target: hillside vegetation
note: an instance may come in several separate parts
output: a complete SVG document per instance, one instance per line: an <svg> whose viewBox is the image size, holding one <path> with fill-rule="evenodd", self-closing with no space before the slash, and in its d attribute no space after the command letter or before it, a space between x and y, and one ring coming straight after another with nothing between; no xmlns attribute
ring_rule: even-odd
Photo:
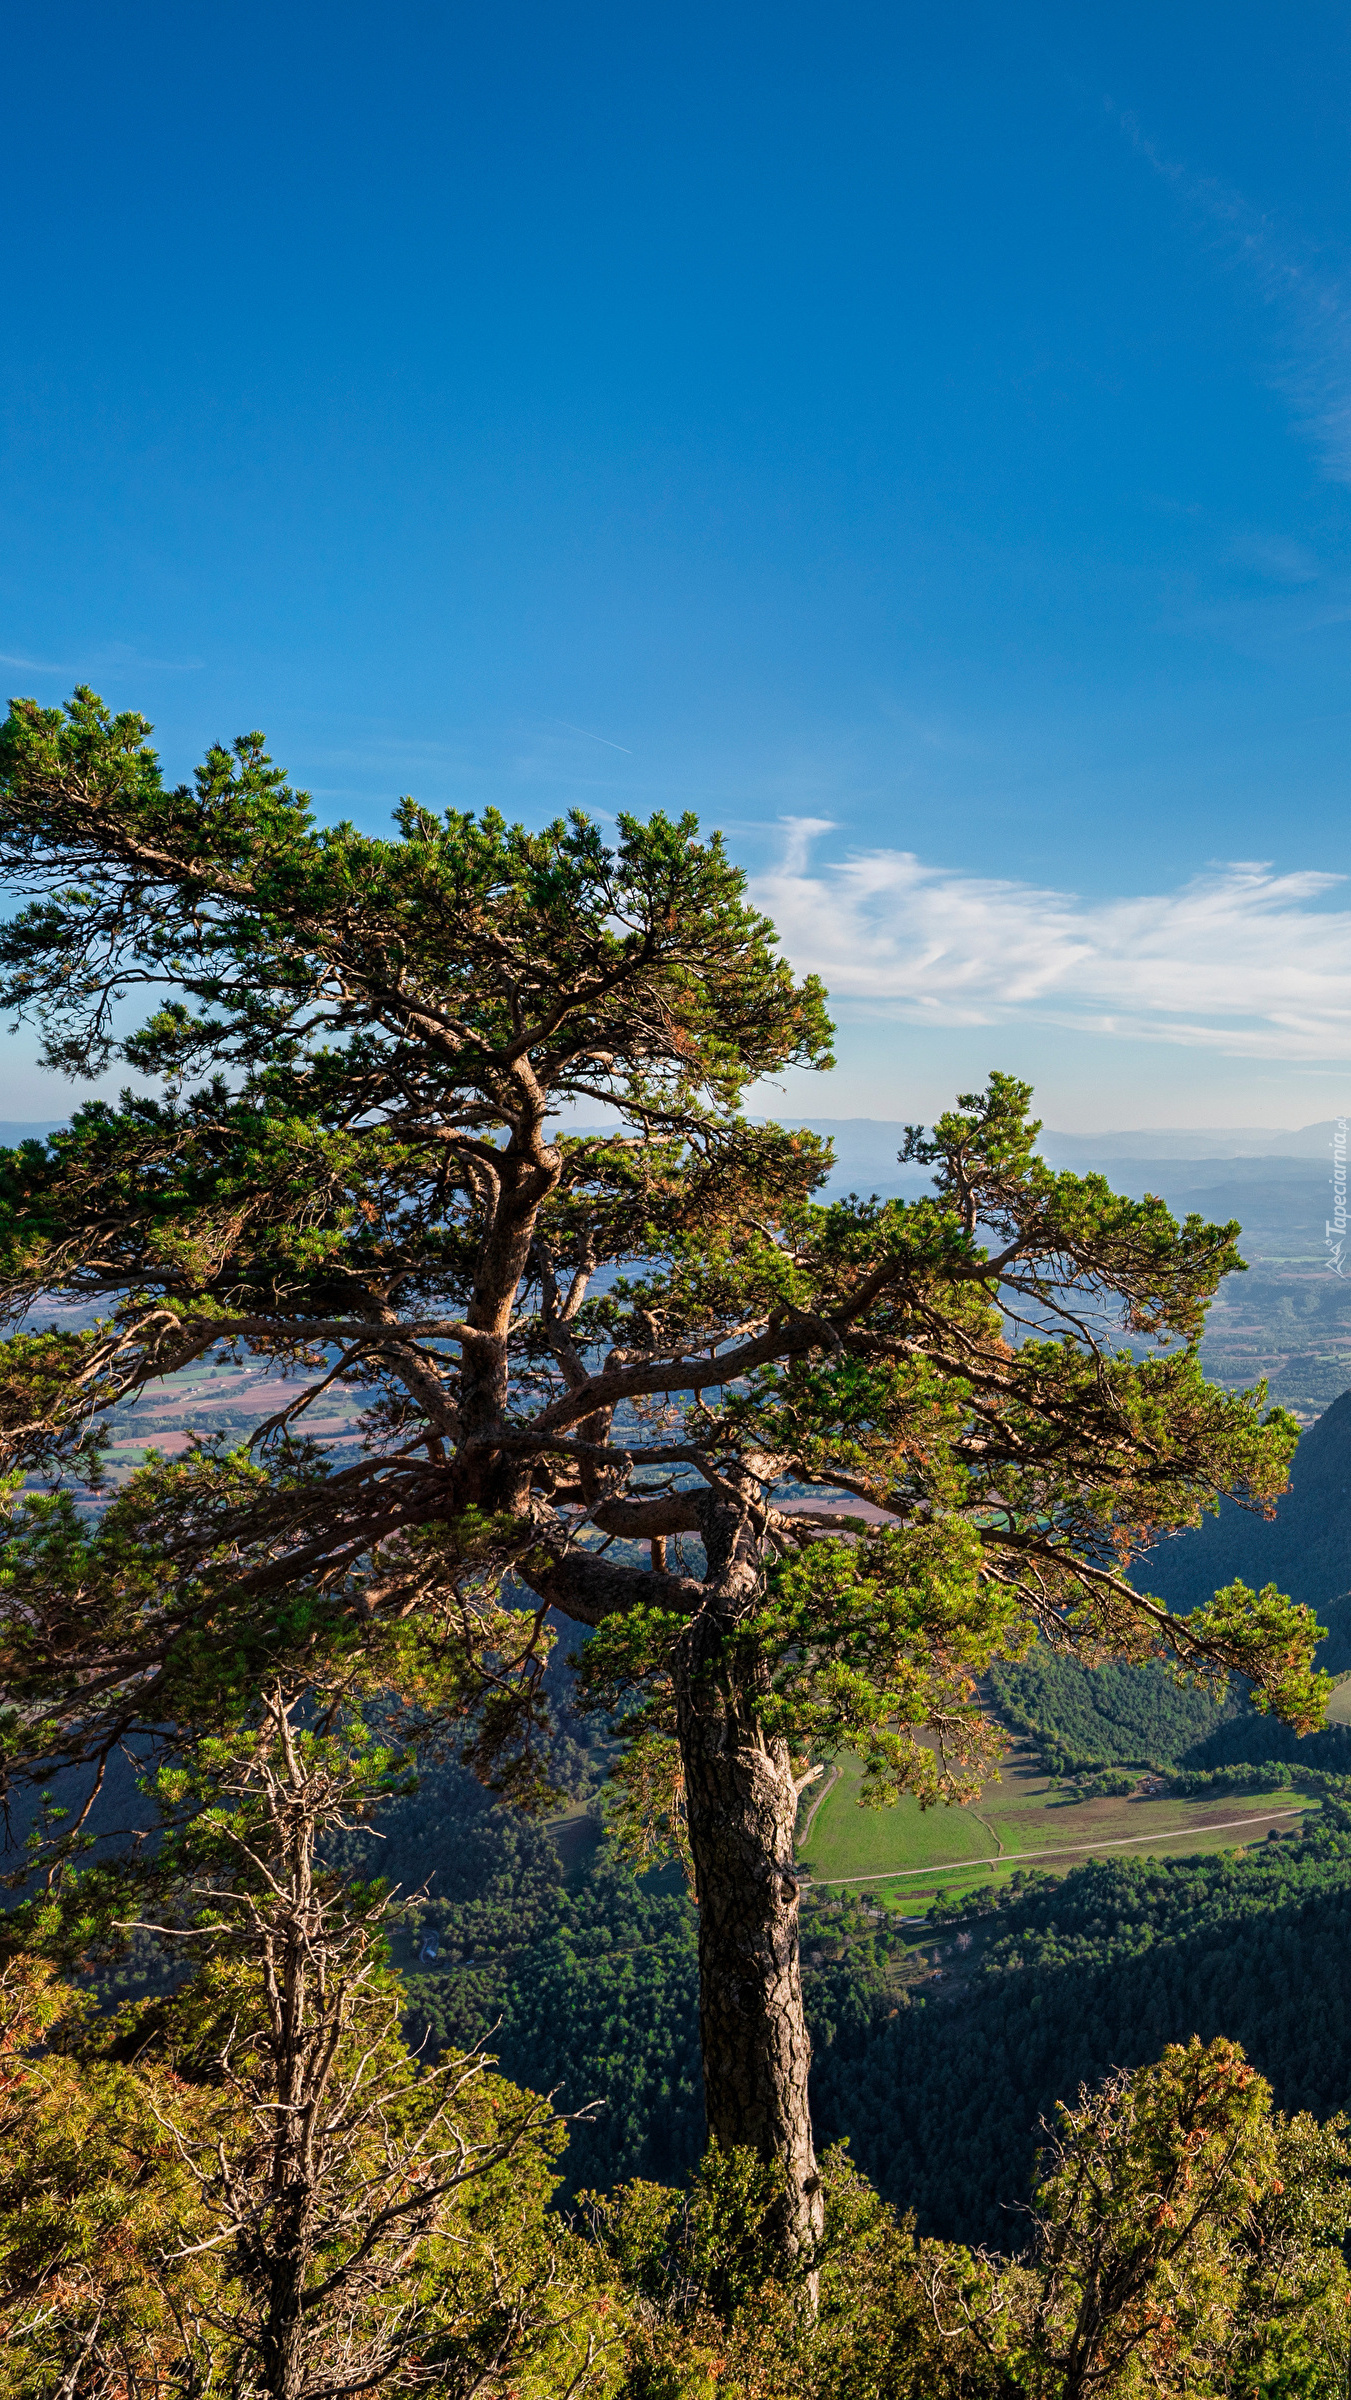
<svg viewBox="0 0 1351 2400"><path fill-rule="evenodd" d="M1332 1673L1351 1667L1351 1392L1344 1392L1300 1437L1291 1470L1289 1491L1277 1501L1270 1521L1221 1499L1218 1516L1207 1517L1199 1528L1158 1545L1136 1568L1136 1587L1152 1592L1181 1614L1208 1601L1215 1589L1237 1577L1258 1589L1270 1582L1316 1610L1329 1635L1318 1651L1318 1663Z"/></svg>
<svg viewBox="0 0 1351 2400"><path fill-rule="evenodd" d="M805 1984L814 2051L813 2098L824 2124L889 2198L917 2209L921 2232L1006 2245L1018 2234L1010 2210L1028 2194L1040 2117L1115 2066L1142 2064L1194 2030L1241 2040L1283 2107L1333 2112L1351 2084L1351 2022L1342 1963L1351 1934L1351 1814L1333 1803L1301 1829L1253 1848L1182 1859L1094 1858L1061 1878L1031 1873L931 1910L927 1926L908 1926L865 1894L809 1894L804 1911ZM636 1878L604 1853L569 1879L549 1831L493 1803L459 1767L432 1769L417 1796L387 1811L382 1844L354 1836L349 1864L413 1883L432 1875L432 1893L394 1943L405 1981L407 2033L432 2054L485 2036L508 2078L550 2090L570 2112L599 2101L594 2118L574 2126L565 2158L565 2193L609 2188L636 2175L679 2184L702 2151L694 1911L673 1868Z"/></svg>
<svg viewBox="0 0 1351 2400"><path fill-rule="evenodd" d="M995 1664L990 1679L1002 1718L1014 1729L1032 1738L1048 1772L1118 1763L1141 1766L1181 1764L1241 1703L1219 1701L1210 1690L1180 1684L1161 1663L1132 1668L1111 1661L1091 1671L1041 1644L1023 1662Z"/></svg>
<svg viewBox="0 0 1351 2400"><path fill-rule="evenodd" d="M951 2238L1012 2247L1020 2238L1016 2207L1028 2190L1040 2122L1084 2083L1155 2057L1165 2042L1222 2032L1241 2043L1285 2107L1332 2113L1351 2091L1351 2011L1344 1965L1351 1938L1351 1812L1337 1807L1298 1835L1265 1841L1254 1852L1185 1860L1093 1859L1060 1881L1042 1879L1003 1899L992 1891L943 1917L944 1981L918 2004L892 2004L861 2039L835 2043L816 2060L815 2092L824 2125L850 2138L853 2157L884 2193L917 2210L921 2228Z"/></svg>

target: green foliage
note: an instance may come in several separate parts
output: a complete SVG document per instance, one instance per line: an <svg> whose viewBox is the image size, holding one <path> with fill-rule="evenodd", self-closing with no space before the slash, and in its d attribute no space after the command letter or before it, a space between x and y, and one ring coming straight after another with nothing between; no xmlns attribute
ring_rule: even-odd
<svg viewBox="0 0 1351 2400"><path fill-rule="evenodd" d="M762 1724L816 1751L863 1745L865 1798L878 1806L912 1790L923 1804L975 1795L994 1761L990 1728L969 1695L996 1655L1020 1648L1027 1638L1013 1595L984 1588L981 1538L974 1527L957 1518L904 1533L881 1530L848 1547L821 1543L784 1562L770 1577L766 1606L752 1622L755 1639L774 1664L760 1712ZM938 1736L933 1747L914 1738L918 1726Z"/></svg>
<svg viewBox="0 0 1351 2400"><path fill-rule="evenodd" d="M1345 2116L1326 2126L1273 2116L1270 2090L1232 2042L1192 2040L1132 2075L1117 2074L1073 2108L1061 2105L1033 2199L1034 2243L1016 2262L934 2260L932 2280L937 2315L960 2344L964 2337L995 2372L997 2390L1038 2400L1083 2400L1087 2394L1177 2390L1206 2397L1278 2388L1295 2371L1301 2389L1331 2397L1344 2387L1351 2285L1340 2249L1351 2215Z"/></svg>
<svg viewBox="0 0 1351 2400"><path fill-rule="evenodd" d="M783 2202L783 2172L745 2152L712 2149L684 2192L638 2182L607 2198L588 2197L587 2227L629 2301L621 2400L916 2400L958 2387L934 2380L946 2374L944 2350L925 2299L912 2239L853 2170L843 2149L832 2150L820 2163L826 2198L826 2237L812 2259L785 2273L774 2235Z"/></svg>
<svg viewBox="0 0 1351 2400"><path fill-rule="evenodd" d="M406 1978L418 1976L417 1955L434 1939L446 1970L454 1968L456 2046L467 2047L484 2036L500 2017L512 1959L551 1922L561 1887L559 1857L549 1833L535 1820L493 1802L470 1772L453 1762L422 1766L414 1795L383 1807L371 1826L327 1837L325 1858L354 1881L378 1878L395 1888L405 1905L391 1937Z"/></svg>
<svg viewBox="0 0 1351 2400"><path fill-rule="evenodd" d="M122 2064L101 2045L76 1994L56 1983L46 1963L22 1955L9 1958L0 1974L0 2326L0 2388L9 2400L57 2393L82 2364L88 2389L160 2388L182 2356L177 2311L208 2305L217 2279L213 2258L182 2258L167 2278L155 2272L161 2256L195 2240L199 2232L196 2187L165 2113L166 2078ZM183 2092L183 2119L193 2115L195 2094Z"/></svg>
<svg viewBox="0 0 1351 2400"><path fill-rule="evenodd" d="M808 1752L856 1746L865 1758L865 1796L876 1806L915 1790L922 1803L973 1796L994 1764L999 1742L973 1697L976 1680L999 1650L1017 1649L1026 1638L1015 1599L987 1588L977 1529L956 1518L906 1531L881 1529L854 1543L817 1542L769 1570L763 1606L743 1614L723 1654L711 1653L706 1672L713 1683L744 1661L772 1661L750 1705L762 1730ZM589 1705L610 1712L637 1693L642 1704L623 1721L634 1751L618 1782L618 1819L628 1856L681 1847L684 1838L666 1667L685 1620L679 1613L635 1606L598 1628L582 1654L582 1684ZM936 1748L916 1740L917 1727L937 1733Z"/></svg>
<svg viewBox="0 0 1351 2400"><path fill-rule="evenodd" d="M246 1720L261 1682L303 1660L322 1661L332 1688L369 1694L400 1690L407 1721L461 1722L465 1755L482 1760L485 1775L529 1802L541 1796L542 1681L552 1638L540 1620L501 1606L482 1561L493 1558L500 1531L472 1513L411 1537L401 1558L404 1597L451 1585L453 1609L429 1609L415 1622L358 1611L362 1576L299 1586L287 1575L262 1598L267 1561L327 1487L323 1462L303 1450L270 1464L206 1444L177 1461L156 1456L92 1519L69 1490L3 1492L4 1539L0 1551L0 1610L10 1706L0 1720L0 1766L40 1759L44 1775L64 1762L108 1758L122 1742L150 1727L161 1747ZM103 1711L89 1711L90 1686L110 1688Z"/></svg>
<svg viewBox="0 0 1351 2400"><path fill-rule="evenodd" d="M1020 1662L996 1662L991 1668L991 1684L1002 1718L1036 1744L1047 1772L1058 1773L1113 1764L1165 1767L1176 1765L1235 1708L1206 1689L1180 1683L1159 1661L1133 1667L1110 1661L1092 1668L1039 1642Z"/></svg>
<svg viewBox="0 0 1351 2400"><path fill-rule="evenodd" d="M1255 1587L1271 1581L1312 1607L1331 1630L1320 1649L1318 1664L1333 1673L1351 1666L1351 1616L1347 1605L1351 1576L1351 1394L1343 1393L1302 1433L1291 1463L1289 1490L1277 1500L1272 1513L1254 1514L1221 1500L1218 1514L1155 1551L1140 1575L1176 1612L1185 1613L1206 1601L1216 1587L1236 1574Z"/></svg>
<svg viewBox="0 0 1351 2400"><path fill-rule="evenodd" d="M390 1936L405 1992L404 2034L427 2058L483 2040L511 2081L554 2094L560 2108L595 2111L573 2127L562 2166L565 2195L645 2176L677 2183L698 2160L705 2136L698 2021L696 1915L673 1869L635 1876L604 1847L589 1871L569 1888L548 1833L487 1799L462 1769L448 1767L424 1773L416 1796L381 1811L375 1830L329 1844L329 1854L349 1875L385 1874L411 1892L427 1877L431 1893ZM855 2056L895 2003L884 1971L892 1935L859 1913L827 1913L809 1896L803 1908L804 1983L810 2036L819 2059L838 2048ZM435 1962L421 1956L430 1937L438 1944Z"/></svg>
<svg viewBox="0 0 1351 2400"><path fill-rule="evenodd" d="M1269 1582L1256 1593L1239 1579L1216 1591L1209 1601L1190 1613L1189 1631L1209 1655L1225 1656L1239 1673L1249 1676L1252 1706L1261 1714L1272 1713L1303 1731L1320 1724L1332 1687L1330 1675L1311 1669L1307 1632L1321 1639L1326 1629L1316 1624L1311 1611L1293 1609L1291 1601Z"/></svg>
<svg viewBox="0 0 1351 2400"><path fill-rule="evenodd" d="M1137 1599L1124 1571L1141 1549L1196 1521L1221 1490L1261 1507L1280 1489L1294 1429L1279 1413L1205 1384L1194 1352L1208 1299L1238 1263L1235 1233L1043 1165L1025 1085L999 1074L906 1148L936 1169L932 1199L811 1205L825 1162L813 1137L744 1124L739 1095L766 1070L829 1061L822 991L793 978L722 849L689 819L622 820L613 848L580 816L534 831L403 802L390 840L318 824L251 734L209 753L191 786L166 788L143 721L80 690L64 712L17 701L0 736L0 863L29 901L0 933L3 997L44 1026L50 1058L73 1073L101 1072L116 1050L167 1092L83 1109L69 1131L0 1161L0 1269L16 1311L44 1290L112 1311L61 1351L23 1334L0 1361L0 1426L25 1469L90 1457L102 1416L172 1368L209 1356L264 1356L297 1384L240 1454L148 1468L31 1630L22 1614L53 1548L18 1511L15 1602L0 1629L0 1669L23 1694L31 1758L90 1755L148 1720L209 1723L288 1656L411 1691L429 1717L470 1713L482 1771L537 1784L539 1626L498 1604L507 1577L587 1623L633 1617L628 1672L662 1681L687 1590L650 1609L633 1565L599 1556L594 1535L641 1535L652 1466L679 1470L663 1508L689 1534L752 1473L764 1560L781 1569L737 1639L738 1674L764 1653L761 1723L796 1740L862 1745L880 1798L931 1779L919 1726L939 1730L943 1788L966 1788L984 1755L972 1677L1025 1645L1029 1621L1128 1655L1174 1654L1202 1675L1237 1664L1293 1725L1316 1720L1323 1687L1306 1672L1314 1621L1273 1594L1228 1596L1182 1627ZM365 1459L339 1467L302 1441L306 1413L337 1374L364 1399ZM772 1508L786 1477L876 1501L898 1521L848 1566L849 1520ZM625 1134L546 1139L548 1115L580 1100L617 1109ZM141 1031L117 1044L116 996L162 984L165 996ZM135 1617L133 1672L109 1672Z"/></svg>
<svg viewBox="0 0 1351 2400"><path fill-rule="evenodd" d="M1255 1768L1268 1761L1276 1761L1307 1772L1311 1770L1336 1782L1351 1773L1351 1725L1330 1724L1300 1738L1291 1728L1245 1708L1222 1720L1211 1734L1186 1755L1188 1771L1213 1772L1242 1765Z"/></svg>
<svg viewBox="0 0 1351 2400"><path fill-rule="evenodd" d="M482 2029L505 2074L554 2095L562 2108L595 2112L573 2128L565 2166L568 2190L609 2185L636 2174L678 2178L697 2160L704 2137L698 2025L698 1980L692 1909L683 1894L654 1890L602 1862L576 1894L556 1887L551 1906L525 1938L495 1953L491 1970L498 2022ZM477 1988L488 1979L480 1953L474 1977L455 1964L408 1974L406 2027L410 2038L433 2055L481 2023Z"/></svg>
<svg viewBox="0 0 1351 2400"><path fill-rule="evenodd" d="M1291 1781L1291 1770L1336 1779L1351 1772L1351 1727L1330 1725L1302 1737L1251 1705L1240 1682L1224 1695L1179 1679L1158 1661L1134 1668L1110 1661L1090 1668L1039 1643L1019 1662L993 1662L989 1680L1002 1720L1032 1743L1047 1774L1075 1776L1080 1790L1104 1787L1092 1771L1119 1763L1167 1774L1170 1789L1182 1796L1268 1788Z"/></svg>
<svg viewBox="0 0 1351 2400"><path fill-rule="evenodd" d="M547 2217L562 2131L546 2105L488 2073L481 2056L451 2054L432 2068L412 2055L398 2032L400 1994L381 1937L389 1906L379 1887L347 1887L315 1857L318 1833L359 1815L391 1782L398 1760L351 1725L305 1732L278 1694L251 1745L206 1744L190 1777L200 1806L167 1846L178 1855L160 1873L196 1968L170 1994L98 2016L32 1957L12 1954L0 1978L0 2389L19 2395L210 2389L309 2400L338 2388L532 2394L599 2392L607 2380L607 2303L577 2243ZM67 1943L80 1932L80 1889L30 1915L30 1929Z"/></svg>
<svg viewBox="0 0 1351 2400"><path fill-rule="evenodd" d="M677 1859L693 1893L696 1880L688 1833L683 1767L678 1741L657 1723L627 1720L629 1739L614 1766L605 1792L606 1832L614 1857L638 1868L669 1858Z"/></svg>
<svg viewBox="0 0 1351 2400"><path fill-rule="evenodd" d="M512 1043L521 1026L500 963L517 955L550 962L547 981L589 991L584 1017L562 1041L573 1078L641 1098L657 1080L692 1096L702 1087L721 1098L787 1056L819 1057L826 1032L819 984L796 988L718 843L692 850L693 820L622 821L617 851L606 851L596 827L577 815L533 835L492 813L435 817L409 800L400 808L396 841L364 837L348 824L322 830L252 734L210 751L192 786L165 790L144 718L112 715L84 688L64 712L16 702L0 740L12 872L44 879L51 861L51 896L20 912L3 937L13 1001L45 1011L52 1056L85 1069L108 1063L111 986L168 965L190 1000L166 1007L139 1038L135 1062L154 1074L194 1072L209 1060L285 1067L306 1038L298 1025L332 966L354 951L389 992L445 981L453 957L453 1008L481 1057ZM659 1065L633 1022L644 1005L679 1035ZM139 917L118 922L123 877L136 869L143 889ZM676 937L662 942L655 928L678 924ZM71 990L82 1007L69 1031Z"/></svg>
<svg viewBox="0 0 1351 2400"><path fill-rule="evenodd" d="M896 2099L926 2116L929 2153L959 2187L998 2194L995 2227L1019 2252L1003 2264L912 2237L837 2151L823 2161L828 2207L825 2248L786 2273L776 2242L779 2173L746 2153L712 2153L682 2194L701 2143L692 1909L604 1860L578 1891L565 1892L546 1833L489 1802L460 1768L443 1766L379 1812L383 1843L358 1827L329 1845L329 1868L440 1866L442 1963L409 1979L404 2026L424 2060L462 2045L463 1967L494 1945L493 1988L506 2002L492 2045L511 2081L483 2078L483 2136L518 2104L513 2082L550 2087L569 2110L601 2097L609 2106L571 2127L563 2193L604 2185L571 2231L545 2214L557 2136L544 2141L528 2174L499 2173L446 2256L439 2372L448 2388L494 2342L510 2387L543 2399L593 2351L594 2382L636 2400L897 2400L1060 2399L1091 2256L1110 2299L1103 2324L1131 2358L1093 2388L1127 2397L1140 2357L1186 2362L1189 2391L1331 2399L1345 2370L1346 2284L1338 2250L1349 2166L1339 2126L1272 2118L1270 2094L1225 2042L1184 2050L1059 2110L1057 2159L1043 2169L1031 2225L1017 2205L1029 2187L1040 2071L1048 2117L1081 2071L1096 2085L1125 2020L1152 2056L1160 2027L1138 1973L1177 1955L1176 2015L1228 2016L1238 1996L1291 1994L1298 2065L1313 2039L1325 2087L1347 2078L1351 2039L1329 2046L1328 1993L1351 1919L1351 1821L1329 1820L1246 1858L1096 1862L1062 1882L1032 1877L1010 1901L991 1889L967 1905L983 1949L982 1987L973 1999L899 2011L885 1971L904 1934L858 1901L809 1898L803 1916L818 2103L829 2116L850 2093L855 2147L895 2170ZM59 2228L72 2284L38 2328L19 2306L9 2368L18 2400L101 2312L110 2355L165 2373L186 2285L166 2286L159 2253L165 2225L200 2222L180 2150L229 2130L203 2065L248 1991L241 1958L214 1963L176 1996L101 2022L38 1976L41 2102L0 2186L0 2316L21 2277L47 2295ZM199 1816L184 1834L184 1864L213 1879L238 1848L218 1789L239 1755L227 1743L203 1752ZM348 1816L399 1781L399 1755L386 1743L317 1732L304 1747L348 1784ZM415 2101L424 2071L396 2044L386 2082ZM1226 1986L1197 1975L1208 1945L1233 1972ZM1015 1992L1035 2003L1005 2025L990 2006ZM1181 2172L1206 2202L1188 2218L1176 2209ZM1070 2036L1086 2027L1107 2049L1096 2067ZM1170 2210L1187 2241L1159 2244L1160 2212ZM1016 2062L1025 2072L1014 2092L992 2072ZM1292 1916L1304 1920L1303 1954L1289 1948ZM1321 1950L1327 1992L1308 1972Z"/></svg>
<svg viewBox="0 0 1351 2400"><path fill-rule="evenodd" d="M772 2239L782 2172L747 2153L712 2150L684 2193L640 2183L587 2203L587 2223L628 2301L622 2394L628 2400L984 2400L1134 2400L1148 2392L1195 2395L1195 2400L1342 2400L1351 2326L1351 2282L1340 2250L1351 2209L1346 2119L1324 2124L1274 2113L1270 2090L1232 2042L1175 2046L1133 2075L1117 2075L1058 2111L1014 2259L923 2241L879 2203L839 2148L823 2158L827 2234L813 2257L785 2273Z"/></svg>
<svg viewBox="0 0 1351 2400"><path fill-rule="evenodd" d="M915 2207L923 2230L1005 2248L1018 2237L1010 2208L1028 2187L1037 2123L1082 2083L1096 2084L1110 2069L1144 2064L1167 2042L1224 2035L1239 2040L1286 2110L1331 2115L1351 2088L1351 2020L1343 1964L1351 1938L1351 1818L1332 1801L1312 1823L1241 1852L1178 1860L1123 1858L1093 1860L1063 1878L1032 1878L1011 1895L979 1894L966 1907L974 1974L962 1995L891 2015L864 2042L819 2053L814 2066L813 2109L827 2133L849 2133L861 2167L899 2204ZM951 1907L944 1924L962 1922L962 1911Z"/></svg>

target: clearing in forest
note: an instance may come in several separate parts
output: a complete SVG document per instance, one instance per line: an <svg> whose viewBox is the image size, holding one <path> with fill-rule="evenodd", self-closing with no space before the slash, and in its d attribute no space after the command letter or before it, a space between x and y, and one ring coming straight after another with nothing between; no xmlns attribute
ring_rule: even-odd
<svg viewBox="0 0 1351 2400"><path fill-rule="evenodd" d="M1158 1796L1076 1799L1015 1753L972 1807L921 1809L912 1797L880 1811L858 1806L862 1766L849 1756L812 1822L800 1863L816 1885L875 1877L874 1896L905 1908L922 1905L934 1890L964 1881L963 1869L985 1881L1001 1879L989 1861L1003 1859L1007 1866L1065 1872L1099 1851L1106 1856L1155 1850L1167 1858L1241 1845L1276 1825L1293 1824L1294 1813L1316 1804L1288 1788L1262 1793L1226 1793L1203 1800Z"/></svg>

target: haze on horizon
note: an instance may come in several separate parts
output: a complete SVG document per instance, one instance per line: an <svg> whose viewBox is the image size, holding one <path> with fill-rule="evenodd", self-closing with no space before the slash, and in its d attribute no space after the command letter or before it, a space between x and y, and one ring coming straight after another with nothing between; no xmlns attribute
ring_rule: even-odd
<svg viewBox="0 0 1351 2400"><path fill-rule="evenodd" d="M838 1071L758 1096L765 1110L808 1118L927 1118L996 1065L1030 1080L1044 1121L1066 1131L1298 1132L1351 1106L1351 886L1345 881L1351 547L1351 24L1332 8L1072 6L738 10L344 5L118 12L60 1L9 26L10 110L0 545L0 654L10 690L57 702L80 680L153 717L170 772L186 775L208 742L255 725L323 813L381 826L398 794L525 817L690 807L725 832L797 966L826 976L840 1026ZM0 1053L6 1119L62 1118L81 1095L40 1072L24 1035Z"/></svg>

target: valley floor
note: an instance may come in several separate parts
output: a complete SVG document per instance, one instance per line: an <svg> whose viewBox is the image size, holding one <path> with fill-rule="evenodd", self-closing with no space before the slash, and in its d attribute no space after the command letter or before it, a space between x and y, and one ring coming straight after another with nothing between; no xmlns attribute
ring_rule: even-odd
<svg viewBox="0 0 1351 2400"><path fill-rule="evenodd" d="M1019 1869L1064 1873L1093 1856L1148 1854L1171 1858L1245 1846L1275 1827L1291 1827L1314 1802L1287 1788L1198 1800L1163 1795L1077 1800L1053 1784L1018 1746L973 1806L922 1808L909 1796L887 1809L860 1807L860 1762L845 1757L835 1781L813 1816L800 1859L812 1887L866 1886L868 1896L902 1913L921 1913L937 1895L958 1895L974 1883L1000 1883Z"/></svg>

